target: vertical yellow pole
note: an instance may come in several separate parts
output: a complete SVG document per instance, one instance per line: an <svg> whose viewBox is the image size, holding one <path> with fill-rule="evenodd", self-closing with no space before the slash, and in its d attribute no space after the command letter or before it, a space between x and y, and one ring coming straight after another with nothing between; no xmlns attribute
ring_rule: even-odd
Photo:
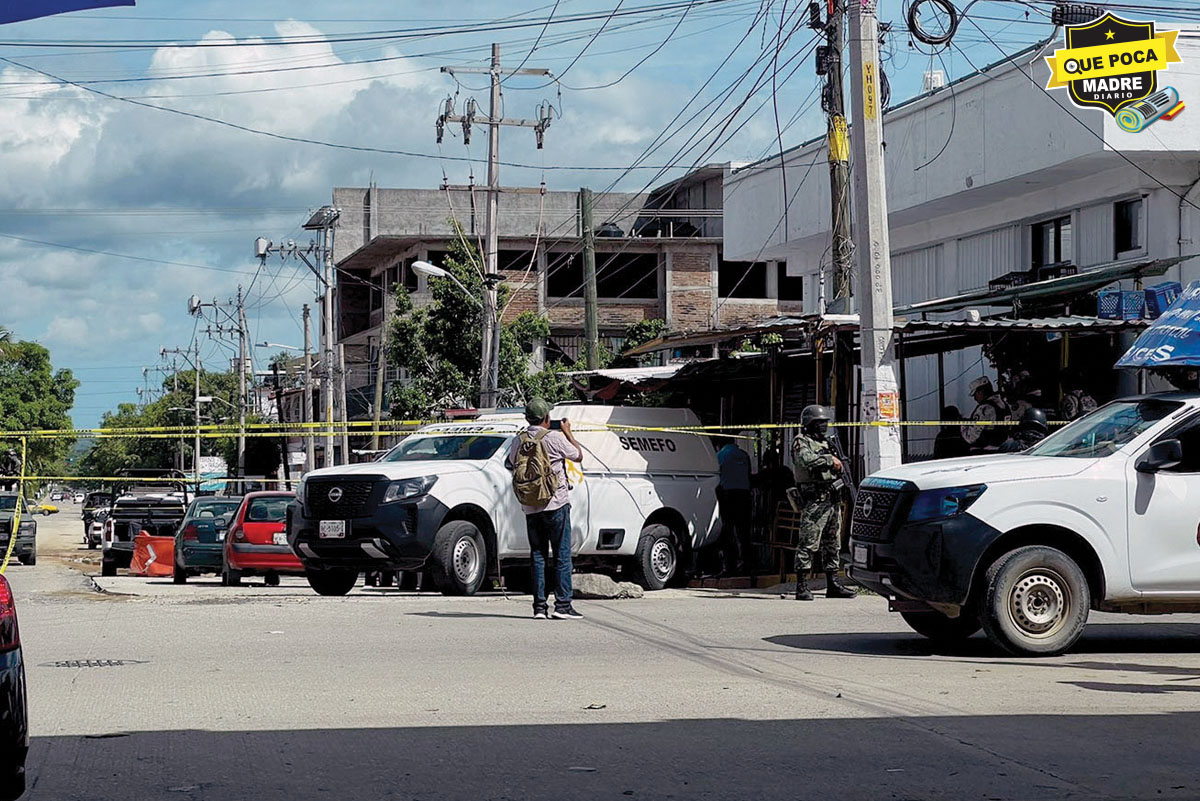
<svg viewBox="0 0 1200 801"><path fill-rule="evenodd" d="M9 541L2 564L0 564L0 576L5 573L14 547L21 520L21 511L24 504L24 482L26 470L27 446L27 439L22 436L21 441L22 449L20 475L18 481L18 499L16 505L9 535Z"/></svg>

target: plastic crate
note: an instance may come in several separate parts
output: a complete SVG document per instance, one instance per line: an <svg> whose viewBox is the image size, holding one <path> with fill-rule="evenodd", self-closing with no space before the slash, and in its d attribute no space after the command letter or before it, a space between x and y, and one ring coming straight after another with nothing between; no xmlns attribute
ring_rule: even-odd
<svg viewBox="0 0 1200 801"><path fill-rule="evenodd" d="M1145 289L1146 319L1155 319L1164 313L1182 292L1182 285L1178 282L1165 282Z"/></svg>
<svg viewBox="0 0 1200 801"><path fill-rule="evenodd" d="M1145 292L1122 290L1103 290L1098 293L1098 311L1097 316L1103 319L1124 320L1141 319L1144 315L1146 299Z"/></svg>

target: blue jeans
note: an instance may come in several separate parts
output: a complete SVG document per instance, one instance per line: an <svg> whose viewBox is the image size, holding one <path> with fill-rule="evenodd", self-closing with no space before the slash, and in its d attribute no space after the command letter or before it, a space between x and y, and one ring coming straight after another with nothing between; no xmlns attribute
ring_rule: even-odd
<svg viewBox="0 0 1200 801"><path fill-rule="evenodd" d="M556 561L556 573L555 608L561 611L571 607L572 591L572 565L570 519L570 503L552 511L526 514L527 532L531 553L532 584L535 610L547 608L546 567L551 547Z"/></svg>

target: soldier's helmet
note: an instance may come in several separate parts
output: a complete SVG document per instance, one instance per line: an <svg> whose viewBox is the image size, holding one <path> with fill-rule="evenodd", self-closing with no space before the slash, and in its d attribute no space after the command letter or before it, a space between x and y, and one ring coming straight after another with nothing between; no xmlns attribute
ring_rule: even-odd
<svg viewBox="0 0 1200 801"><path fill-rule="evenodd" d="M981 377L972 381L969 386L969 392L973 395L980 390L985 390L990 396L994 391L992 383L990 379L986 377Z"/></svg>
<svg viewBox="0 0 1200 801"><path fill-rule="evenodd" d="M833 417L832 411L827 407L813 404L804 408L801 415L801 427L806 429L811 425L822 422L828 423L832 421Z"/></svg>
<svg viewBox="0 0 1200 801"><path fill-rule="evenodd" d="M1019 430L1032 431L1036 431L1043 435L1047 434L1049 430L1047 418L1044 411L1035 407L1030 407L1023 412L1018 425Z"/></svg>

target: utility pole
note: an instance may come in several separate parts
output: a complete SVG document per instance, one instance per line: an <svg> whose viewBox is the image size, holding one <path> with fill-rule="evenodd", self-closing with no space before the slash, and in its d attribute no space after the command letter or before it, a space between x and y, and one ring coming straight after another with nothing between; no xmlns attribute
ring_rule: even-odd
<svg viewBox="0 0 1200 801"><path fill-rule="evenodd" d="M850 37L855 117L853 133L855 206L858 216L855 227L855 251L858 257L858 275L862 389L859 418L864 422L894 422L899 420L898 386L895 375L890 257L878 51L878 24L876 0L849 3ZM901 450L898 425L870 425L863 428L864 474L901 464Z"/></svg>
<svg viewBox="0 0 1200 801"><path fill-rule="evenodd" d="M331 466L335 465L333 425L334 421L335 374L334 351L334 322L332 249L329 245L328 233L323 237L322 252L324 279L324 292L322 298L323 331L322 336L322 356L323 378L322 397L325 414L326 428L324 466Z"/></svg>
<svg viewBox="0 0 1200 801"><path fill-rule="evenodd" d="M303 310L304 334L304 388L303 392L304 412L304 422L310 424L314 422L313 395L311 368L310 306L304 303ZM307 428L304 434L306 453L305 473L315 469L315 451L313 433L311 428Z"/></svg>
<svg viewBox="0 0 1200 801"><path fill-rule="evenodd" d="M599 369L598 299L597 294L594 225L594 199L591 190L587 188L581 188L580 193L581 219L583 235L584 304L585 308L584 325L586 361L587 370Z"/></svg>
<svg viewBox="0 0 1200 801"><path fill-rule="evenodd" d="M238 375L239 397L238 403L239 421L239 427L237 453L237 478L245 479L245 438L247 394L246 369L247 361L247 350L246 343L247 329L242 288L239 284L237 295L236 308L239 343L238 358Z"/></svg>
<svg viewBox="0 0 1200 801"><path fill-rule="evenodd" d="M477 121L488 128L488 156L487 201L485 237L486 243L483 301L483 324L481 351L480 408L494 408L497 402L499 362L500 322L497 318L498 288L501 277L498 272L498 220L500 127L504 125L533 128L537 137L537 148L542 149L544 132L550 125L551 111L548 105L540 106L537 120L500 118L501 82L505 76L517 75L551 77L549 69L527 68L505 71L501 69L500 45L493 42L490 68L458 67L441 67L442 73L487 74L490 78L490 97L488 117ZM453 99L447 99L443 113L436 119L437 141L441 144L445 122L460 122L463 126L464 144L469 144L472 127L477 119L476 104L472 98L461 115L454 113Z"/></svg>
<svg viewBox="0 0 1200 801"><path fill-rule="evenodd" d="M171 367L173 378L172 400L174 404L179 404L178 393L179 389L178 384L178 369L176 361L173 358ZM185 467L183 452L183 437L181 432L179 440L179 456L178 469L182 472Z"/></svg>
<svg viewBox="0 0 1200 801"><path fill-rule="evenodd" d="M380 451L380 427L382 419L382 408L384 400L384 386L386 379L387 366L384 353L388 327L391 319L393 306L393 297L391 289L385 285L385 292L383 300L383 321L377 349L376 379L373 403L373 420L372 451Z"/></svg>
<svg viewBox="0 0 1200 801"><path fill-rule="evenodd" d="M285 489L291 490L290 463L287 432L283 430L284 419L281 387L278 364L273 362L272 367L276 400L276 410L278 421L281 427L281 446L282 464L285 481Z"/></svg>
<svg viewBox="0 0 1200 801"><path fill-rule="evenodd" d="M338 378L337 383L340 412L340 422L342 426L340 437L342 464L350 464L350 458L348 436L348 409L346 387L345 347L343 343L338 343L337 347L338 359L337 374Z"/></svg>
<svg viewBox="0 0 1200 801"><path fill-rule="evenodd" d="M194 463L193 467L197 493L198 495L201 487L200 468L200 447L201 443L200 428L201 419L200 402L200 382L202 370L200 356L199 340L195 338L193 342L194 350L194 412L196 425L194 435Z"/></svg>
<svg viewBox="0 0 1200 801"><path fill-rule="evenodd" d="M851 212L849 162L850 147L845 112L843 78L843 58L844 40L842 17L846 9L844 0L828 0L828 15L825 23L826 47L824 51L818 50L818 74L824 74L826 79L822 104L827 112L828 157L831 187L832 257L834 298L827 310L832 313L849 313L850 307L853 244L851 238L850 218Z"/></svg>

